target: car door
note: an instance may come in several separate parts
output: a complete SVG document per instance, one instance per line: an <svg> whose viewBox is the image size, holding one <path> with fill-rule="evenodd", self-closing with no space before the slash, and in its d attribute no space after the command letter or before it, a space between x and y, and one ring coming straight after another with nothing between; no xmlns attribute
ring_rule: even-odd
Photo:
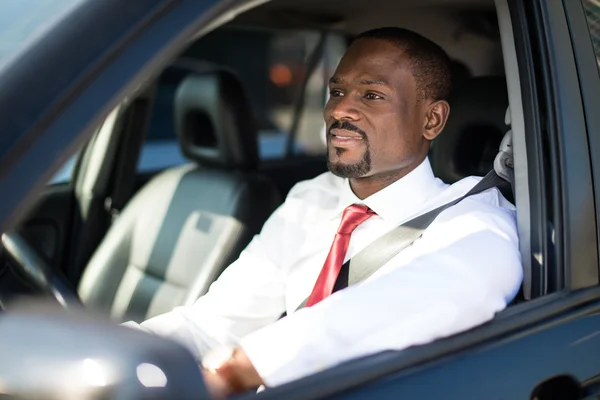
<svg viewBox="0 0 600 400"><path fill-rule="evenodd" d="M581 3L533 1L527 2L497 0L499 9L504 11L504 31L514 31L517 68L511 70L519 74L524 126L527 130L527 168L531 206L527 214L530 232L522 240L531 241L532 255L526 261L530 272L529 287L533 300L509 308L489 324L457 336L401 352L387 352L353 362L259 394L260 398L493 398L525 398L549 379L565 374L573 377L545 387L569 389L569 382L583 382L591 386L600 372L600 316L600 290L598 286L598 252L594 178L594 120L590 115L598 95L588 91L599 84L590 72L589 63L594 62L590 37L574 36L573 21L583 22L585 17ZM234 15L250 2L213 2L206 0L141 0L134 2L87 0L67 18L67 22L38 41L22 54L20 60L0 72L0 123L5 129L0 140L0 191L5 196L0 206L0 229L11 229L29 210L50 175L82 144L125 94L129 94L161 68L193 35ZM31 86L37 89L35 97L24 95Z"/></svg>

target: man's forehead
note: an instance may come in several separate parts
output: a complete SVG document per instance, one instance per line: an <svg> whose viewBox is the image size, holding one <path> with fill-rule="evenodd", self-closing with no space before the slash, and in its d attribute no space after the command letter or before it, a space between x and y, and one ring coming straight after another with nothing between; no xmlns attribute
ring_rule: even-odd
<svg viewBox="0 0 600 400"><path fill-rule="evenodd" d="M331 83L349 83L390 85L400 75L412 74L408 57L402 49L390 43L379 40L360 40L352 45L348 50L340 62L331 80Z"/></svg>

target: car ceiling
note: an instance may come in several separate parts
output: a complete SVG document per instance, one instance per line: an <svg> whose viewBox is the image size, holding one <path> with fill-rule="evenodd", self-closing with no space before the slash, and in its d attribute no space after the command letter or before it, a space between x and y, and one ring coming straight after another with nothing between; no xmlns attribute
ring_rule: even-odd
<svg viewBox="0 0 600 400"><path fill-rule="evenodd" d="M441 11L458 16L483 14L495 11L494 0L399 0L395 1L385 0L272 0L239 16L236 20L238 24L258 26L267 26L271 28L317 29L334 30L351 34L355 34L373 26L392 25L399 26L411 21L412 14L421 14L430 12L437 13Z"/></svg>
<svg viewBox="0 0 600 400"><path fill-rule="evenodd" d="M232 22L231 26L239 26L275 29L312 30L334 31L351 36L366 30L383 26L398 26L413 30L429 38L442 46L452 58L466 64L474 76L503 74L502 55L494 2L493 0L316 0L272 0L239 16Z"/></svg>

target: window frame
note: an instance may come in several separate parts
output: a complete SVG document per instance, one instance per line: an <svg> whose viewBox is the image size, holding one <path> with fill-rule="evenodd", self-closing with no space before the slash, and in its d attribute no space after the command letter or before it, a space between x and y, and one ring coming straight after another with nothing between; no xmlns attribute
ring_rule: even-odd
<svg viewBox="0 0 600 400"><path fill-rule="evenodd" d="M549 143L550 161L553 203L548 210L548 215L553 219L555 234L549 233L548 240L556 242L555 265L548 269L548 290L573 290L598 285L598 243L596 239L598 228L595 218L588 218L596 215L594 195L592 188L592 173L590 163L573 161L590 155L584 110L578 75L578 67L571 42L571 33L568 27L566 12L562 2L535 2L528 3L531 9L528 17L535 20L533 44L540 52L535 58L540 70L536 72L537 84L543 97L538 97L542 104L539 110L542 116L540 130Z"/></svg>
<svg viewBox="0 0 600 400"><path fill-rule="evenodd" d="M590 156L592 167L592 174L596 208L600 207L600 113L597 112L600 108L600 67L597 63L596 55L591 38L591 34L582 1L563 1L571 35L571 40L578 69L579 83L585 114L587 133L590 149ZM598 246L600 247L600 220L596 232Z"/></svg>

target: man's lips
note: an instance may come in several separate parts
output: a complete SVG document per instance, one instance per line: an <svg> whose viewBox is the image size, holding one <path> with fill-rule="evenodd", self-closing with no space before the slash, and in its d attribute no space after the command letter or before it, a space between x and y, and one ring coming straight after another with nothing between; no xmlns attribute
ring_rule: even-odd
<svg viewBox="0 0 600 400"><path fill-rule="evenodd" d="M332 139L347 140L363 140L363 136L355 132L350 131L343 129L339 129L335 128L337 129L331 129L330 132Z"/></svg>
<svg viewBox="0 0 600 400"><path fill-rule="evenodd" d="M360 134L356 132L336 128L330 130L329 138L329 142L333 147L338 148L345 148L350 149L350 148L363 146L365 138Z"/></svg>

